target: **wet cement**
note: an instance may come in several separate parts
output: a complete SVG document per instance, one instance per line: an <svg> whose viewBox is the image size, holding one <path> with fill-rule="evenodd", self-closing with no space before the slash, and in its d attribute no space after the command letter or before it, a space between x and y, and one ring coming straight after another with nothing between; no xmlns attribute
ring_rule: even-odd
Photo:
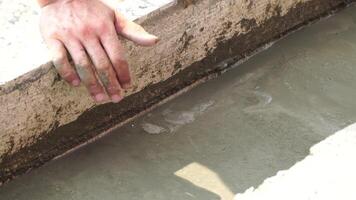
<svg viewBox="0 0 356 200"><path fill-rule="evenodd" d="M334 16L299 31L280 41L268 50L261 53L245 63L215 79L201 85L185 94L124 126L115 130L110 134L96 142L28 174L0 188L0 200L89 199L232 199L234 194L243 192L252 186L257 187L267 178L275 175L278 171L287 169L308 155L310 147L350 124L356 121L356 67L356 7L354 6Z"/></svg>

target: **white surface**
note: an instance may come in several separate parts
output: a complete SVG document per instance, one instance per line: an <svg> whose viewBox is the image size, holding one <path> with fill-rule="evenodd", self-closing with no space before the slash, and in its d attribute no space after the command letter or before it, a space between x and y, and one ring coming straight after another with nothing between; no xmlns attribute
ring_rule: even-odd
<svg viewBox="0 0 356 200"><path fill-rule="evenodd" d="M356 200L356 123L337 133L311 148L311 152L309 156L286 171L281 171L275 176L265 180L263 184L256 189L252 188L248 189L244 193L236 195L235 200L255 200L259 199L288 200Z"/></svg>
<svg viewBox="0 0 356 200"><path fill-rule="evenodd" d="M0 69L0 84L13 79L45 63L49 60L49 56L41 38L38 27L40 11L35 0L0 0L0 58L1 62ZM148 13L168 3L172 2L172 0L125 0L119 3L122 4L118 9L130 19L135 19Z"/></svg>

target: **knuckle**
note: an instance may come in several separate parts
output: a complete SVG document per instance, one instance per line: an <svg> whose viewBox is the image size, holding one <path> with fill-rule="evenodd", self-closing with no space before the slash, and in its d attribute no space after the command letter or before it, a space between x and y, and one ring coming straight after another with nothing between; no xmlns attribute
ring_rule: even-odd
<svg viewBox="0 0 356 200"><path fill-rule="evenodd" d="M72 80L74 77L74 73L68 70L63 70L61 74L61 77L66 80Z"/></svg>
<svg viewBox="0 0 356 200"><path fill-rule="evenodd" d="M110 71L111 66L106 61L102 61L102 62L98 64L97 68L99 71L103 71L107 72Z"/></svg>
<svg viewBox="0 0 356 200"><path fill-rule="evenodd" d="M45 33L43 31L42 34L45 38L52 38L50 39L55 38L59 35L60 35L60 32L56 30L49 30L49 31Z"/></svg>
<svg viewBox="0 0 356 200"><path fill-rule="evenodd" d="M90 92L91 91L93 93L98 93L102 92L102 88L98 82L96 81L92 81L88 83L87 86Z"/></svg>
<svg viewBox="0 0 356 200"><path fill-rule="evenodd" d="M101 71L109 71L112 67L110 61L104 56L99 56L95 59L97 60L96 63L96 68Z"/></svg>
<svg viewBox="0 0 356 200"><path fill-rule="evenodd" d="M120 92L120 88L118 88L120 87L111 86L107 87L107 89L108 93L113 94L119 94Z"/></svg>
<svg viewBox="0 0 356 200"><path fill-rule="evenodd" d="M127 25L127 22L124 20L117 20L117 23L116 24L119 31L121 31L125 29Z"/></svg>
<svg viewBox="0 0 356 200"><path fill-rule="evenodd" d="M67 27L60 27L50 30L48 34L50 38L64 38L70 35L71 35L72 29Z"/></svg>
<svg viewBox="0 0 356 200"><path fill-rule="evenodd" d="M53 56L53 61L55 65L64 65L67 59L67 57L66 52L62 51L57 51L59 52L55 52L51 55Z"/></svg>
<svg viewBox="0 0 356 200"><path fill-rule="evenodd" d="M118 93L116 92L120 91L121 88L118 81L116 79L112 78L111 79L107 79L107 85L104 85L105 89L110 93Z"/></svg>
<svg viewBox="0 0 356 200"><path fill-rule="evenodd" d="M61 70L61 69L65 64L65 59L64 57L54 56L53 60L53 64L56 68L57 70Z"/></svg>
<svg viewBox="0 0 356 200"><path fill-rule="evenodd" d="M89 59L85 59L83 58L78 62L78 66L82 68L86 68L84 69L90 68L90 66L91 66L89 61L87 60Z"/></svg>
<svg viewBox="0 0 356 200"><path fill-rule="evenodd" d="M89 88L89 89L93 91L98 90L99 84L95 81L91 81L87 83L87 85Z"/></svg>
<svg viewBox="0 0 356 200"><path fill-rule="evenodd" d="M93 78L91 74L90 67L90 65L85 61L80 62L82 63L76 64L76 70L78 74L81 79L82 80L86 83L89 83Z"/></svg>
<svg viewBox="0 0 356 200"><path fill-rule="evenodd" d="M92 30L91 26L85 24L85 25L80 26L78 29L78 30L80 36L85 37L89 36L91 34Z"/></svg>
<svg viewBox="0 0 356 200"><path fill-rule="evenodd" d="M104 33L108 31L108 27L109 27L107 23L103 21L101 21L96 24L96 28L100 33Z"/></svg>
<svg viewBox="0 0 356 200"><path fill-rule="evenodd" d="M115 66L119 69L123 69L128 68L128 64L126 60L120 57L116 58L113 62Z"/></svg>
<svg viewBox="0 0 356 200"><path fill-rule="evenodd" d="M67 64L66 57L57 57L52 60L54 61L52 61L54 66L59 73L63 74L65 72L66 64Z"/></svg>
<svg viewBox="0 0 356 200"><path fill-rule="evenodd" d="M108 87L108 86L112 85L112 80L111 82L108 74L108 73L103 71L99 71L98 74L99 77L101 82L104 86L104 87Z"/></svg>
<svg viewBox="0 0 356 200"><path fill-rule="evenodd" d="M59 28L55 27L49 28L43 28L45 27L41 28L41 33L50 38L54 38L60 34L61 34L61 30Z"/></svg>

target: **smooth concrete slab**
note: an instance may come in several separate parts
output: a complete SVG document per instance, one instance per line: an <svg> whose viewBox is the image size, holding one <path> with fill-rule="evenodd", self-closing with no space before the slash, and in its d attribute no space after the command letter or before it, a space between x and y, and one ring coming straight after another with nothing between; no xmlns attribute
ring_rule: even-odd
<svg viewBox="0 0 356 200"><path fill-rule="evenodd" d="M225 74L198 87L128 124L115 130L105 137L71 154L57 160L0 188L0 200L23 199L50 200L63 199L180 199L233 199L235 194L240 193L251 187L258 187L265 179L291 167L308 156L311 147L356 121L356 92L356 56L356 7L353 6L337 15L298 32L277 43L271 48ZM356 145L348 145L350 151L356 153ZM345 141L338 139L337 144L341 147ZM353 162L354 156L351 152L349 161ZM352 178L344 175L345 180ZM316 183L310 187L319 187Z"/></svg>
<svg viewBox="0 0 356 200"><path fill-rule="evenodd" d="M332 200L336 199L349 200L354 200L356 196L355 186L356 180L356 162L354 158L356 151L356 123L338 132L316 145L312 147L310 155L303 160L287 170L278 172L276 176L266 179L263 184L256 189L252 187L242 193L235 196L235 200L253 200L266 199L283 200L287 199L292 200L308 199L315 200Z"/></svg>

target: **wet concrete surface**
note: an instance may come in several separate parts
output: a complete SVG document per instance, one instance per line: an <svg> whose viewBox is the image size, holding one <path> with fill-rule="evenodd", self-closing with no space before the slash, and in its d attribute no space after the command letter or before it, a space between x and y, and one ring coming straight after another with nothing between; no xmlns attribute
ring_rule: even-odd
<svg viewBox="0 0 356 200"><path fill-rule="evenodd" d="M308 155L310 147L318 143L339 130L356 121L356 7L354 6L336 15L295 33L277 43L272 47L224 74L195 88L170 102L118 129L101 139L22 177L0 188L0 200L59 199L175 199L232 199L234 194L243 192L252 186L257 187L267 178L275 175L278 171L288 169Z"/></svg>

